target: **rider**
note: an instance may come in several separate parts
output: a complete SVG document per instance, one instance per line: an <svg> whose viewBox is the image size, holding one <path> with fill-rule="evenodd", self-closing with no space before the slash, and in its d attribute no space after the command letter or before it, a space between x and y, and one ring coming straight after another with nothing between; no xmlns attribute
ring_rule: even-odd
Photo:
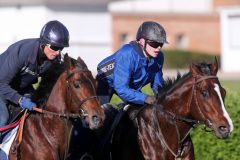
<svg viewBox="0 0 240 160"><path fill-rule="evenodd" d="M0 116L0 128L7 124L9 118L9 114L7 106L10 103L15 105L19 105L21 108L25 108L31 110L36 105L31 99L28 95L34 92L32 85L38 81L38 77L51 68L52 65L57 62L60 62L62 48L69 46L69 34L68 30L60 21L54 20L46 23L43 27L40 33L40 38L25 39L17 42L8 47L8 49L0 55Z"/></svg>
<svg viewBox="0 0 240 160"><path fill-rule="evenodd" d="M98 64L97 70L98 70L97 78L98 82L97 94L100 98L101 105L110 102L111 98L114 93L118 95L123 101L128 103L138 105L149 104L153 104L156 100L155 96L152 96L141 92L142 87L151 82L151 88L156 95L158 91L158 87L161 87L163 83L163 75L162 71L164 56L161 50L164 44L168 43L166 39L166 33L163 27L159 23L151 21L146 21L140 25L136 35L136 40L126 44L114 54L106 58Z"/></svg>

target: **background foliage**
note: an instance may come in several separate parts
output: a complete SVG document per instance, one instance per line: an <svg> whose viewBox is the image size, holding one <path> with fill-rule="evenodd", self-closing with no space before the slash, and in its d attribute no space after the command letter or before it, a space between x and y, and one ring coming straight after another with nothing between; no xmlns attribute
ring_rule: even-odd
<svg viewBox="0 0 240 160"><path fill-rule="evenodd" d="M164 62L164 66L165 70L166 68L170 69L174 68L179 69L187 68L191 62L212 62L214 59L215 55L209 54L211 53L196 52L187 51L179 50L166 50L162 51L164 52L165 61ZM219 62L220 62L220 56L216 56Z"/></svg>

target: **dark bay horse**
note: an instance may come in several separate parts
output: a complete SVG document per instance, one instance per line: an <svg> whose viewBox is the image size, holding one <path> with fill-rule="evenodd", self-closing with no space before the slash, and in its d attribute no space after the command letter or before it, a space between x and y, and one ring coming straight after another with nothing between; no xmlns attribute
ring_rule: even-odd
<svg viewBox="0 0 240 160"><path fill-rule="evenodd" d="M52 89L52 90L42 113L36 112L30 112L29 116L26 118L21 143L17 147L15 142L10 149L15 152L10 152L10 160L16 159L21 160L62 160L67 158L68 146L73 124L72 121L78 118L82 118L88 125L90 129L96 129L102 126L105 116L104 112L96 96L95 87L96 83L91 73L84 62L79 58L75 60L71 58L66 54L64 58L65 67L65 71L61 73Z"/></svg>
<svg viewBox="0 0 240 160"><path fill-rule="evenodd" d="M218 66L216 58L214 63L204 63L192 64L190 67L190 72L182 76L179 74L177 79L174 81L170 79L166 82L164 87L159 92L156 104L152 105L147 105L141 108L129 108L116 129L111 140L111 159L116 160L139 160L143 159L150 160L171 160L175 159L194 160L194 148L190 136L191 129L197 124L203 124L212 130L219 139L227 138L233 130L233 124L224 106L224 100L226 92L220 83L217 76ZM107 157L103 159L110 159Z"/></svg>

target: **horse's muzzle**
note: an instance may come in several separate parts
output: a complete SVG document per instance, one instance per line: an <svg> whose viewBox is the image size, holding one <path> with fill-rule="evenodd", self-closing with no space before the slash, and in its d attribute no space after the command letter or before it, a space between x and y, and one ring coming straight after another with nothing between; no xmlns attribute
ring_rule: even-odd
<svg viewBox="0 0 240 160"><path fill-rule="evenodd" d="M218 131L217 135L218 137L224 139L224 138L228 138L230 134L230 129L228 127L224 126L219 126L217 130L218 130L217 133Z"/></svg>

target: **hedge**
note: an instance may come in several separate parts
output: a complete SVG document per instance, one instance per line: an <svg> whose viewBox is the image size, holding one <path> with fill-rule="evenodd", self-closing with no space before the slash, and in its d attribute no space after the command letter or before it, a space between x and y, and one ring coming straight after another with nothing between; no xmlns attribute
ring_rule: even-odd
<svg viewBox="0 0 240 160"><path fill-rule="evenodd" d="M220 57L219 55L214 55L210 53L199 52L195 52L179 50L164 50L164 58L165 56L164 67L166 69L171 69L175 68L179 69L188 68L189 64L190 64L193 62L210 62L214 60L215 56L216 56L219 62L220 62ZM220 65L220 63L218 64Z"/></svg>

